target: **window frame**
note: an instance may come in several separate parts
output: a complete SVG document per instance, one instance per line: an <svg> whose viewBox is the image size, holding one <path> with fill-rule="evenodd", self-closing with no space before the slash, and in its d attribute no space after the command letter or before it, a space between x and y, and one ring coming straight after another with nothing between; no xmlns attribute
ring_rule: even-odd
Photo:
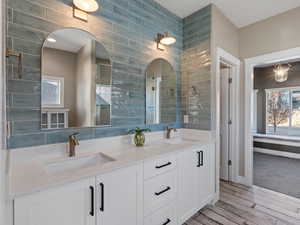
<svg viewBox="0 0 300 225"><path fill-rule="evenodd" d="M53 81L59 81L60 84L59 89L59 100L60 104L43 104L41 98L41 107L44 108L64 108L64 78L62 77L51 76L47 75L44 75L42 76L41 85L43 81L43 79ZM42 85L41 86L42 89Z"/></svg>
<svg viewBox="0 0 300 225"><path fill-rule="evenodd" d="M272 91L288 91L289 93L289 107L290 111L289 118L289 125L285 127L277 127L283 129L287 129L288 133L287 135L289 136L290 131L295 130L300 130L300 125L299 127L295 126L292 126L293 106L293 100L292 102L293 95L293 91L297 90L300 91L300 86L296 86L294 87L290 87L276 88L264 89L265 91L265 129L267 134L268 128L268 93Z"/></svg>

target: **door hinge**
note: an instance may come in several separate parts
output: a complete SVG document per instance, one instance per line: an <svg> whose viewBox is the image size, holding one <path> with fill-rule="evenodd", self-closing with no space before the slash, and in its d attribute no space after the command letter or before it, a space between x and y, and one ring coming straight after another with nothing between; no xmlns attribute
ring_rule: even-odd
<svg viewBox="0 0 300 225"><path fill-rule="evenodd" d="M231 118L228 122L229 125L232 125L232 121Z"/></svg>
<svg viewBox="0 0 300 225"><path fill-rule="evenodd" d="M228 81L230 85L232 82L232 78L229 78Z"/></svg>
<svg viewBox="0 0 300 225"><path fill-rule="evenodd" d="M12 122L8 121L6 123L6 136L9 137L11 136L11 123Z"/></svg>
<svg viewBox="0 0 300 225"><path fill-rule="evenodd" d="M232 166L232 161L230 160L228 160L228 165L231 166Z"/></svg>

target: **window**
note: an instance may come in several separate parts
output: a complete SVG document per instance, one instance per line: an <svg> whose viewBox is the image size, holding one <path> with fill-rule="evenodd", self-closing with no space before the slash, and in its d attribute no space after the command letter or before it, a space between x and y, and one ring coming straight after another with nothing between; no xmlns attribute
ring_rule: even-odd
<svg viewBox="0 0 300 225"><path fill-rule="evenodd" d="M287 135L296 136L300 136L300 87L295 88L286 88L270 89L266 89L266 130L267 134Z"/></svg>
<svg viewBox="0 0 300 225"><path fill-rule="evenodd" d="M50 108L55 107L64 107L64 103L63 99L64 93L64 78L60 77L48 76L43 76L42 81L42 107L46 107Z"/></svg>
<svg viewBox="0 0 300 225"><path fill-rule="evenodd" d="M299 127L300 129L300 89L298 90L293 90L292 93L292 126L295 127Z"/></svg>

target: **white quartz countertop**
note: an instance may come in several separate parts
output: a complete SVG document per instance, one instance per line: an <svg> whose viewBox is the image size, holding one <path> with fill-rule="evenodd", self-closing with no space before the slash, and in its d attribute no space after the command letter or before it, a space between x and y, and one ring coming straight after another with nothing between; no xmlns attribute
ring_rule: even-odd
<svg viewBox="0 0 300 225"><path fill-rule="evenodd" d="M171 141L171 143L164 139L155 141L153 144L147 144L143 147L136 147L133 145L116 146L109 148L105 147L90 151L81 151L73 158L68 158L67 155L44 158L42 159L38 157L28 160L18 160L10 164L9 183L9 192L10 198L16 198L16 197L40 191L70 182L74 182L82 179L99 175L110 172L117 169L137 164L150 159L166 154L182 151L189 150L197 146L211 143L210 138L201 138L196 141L183 139L179 138ZM48 171L45 165L50 162L75 160L82 157L91 156L89 155L102 154L114 160L103 164L99 163L84 168L68 170L53 173Z"/></svg>

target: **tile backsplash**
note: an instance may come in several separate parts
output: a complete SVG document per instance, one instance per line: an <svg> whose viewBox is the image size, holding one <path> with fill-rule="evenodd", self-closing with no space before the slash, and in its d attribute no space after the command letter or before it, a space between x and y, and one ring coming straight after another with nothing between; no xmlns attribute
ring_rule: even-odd
<svg viewBox="0 0 300 225"><path fill-rule="evenodd" d="M208 6L183 19L183 43L182 66L182 91L183 115L188 115L189 121L184 127L197 129L210 130L211 126L211 96L211 67L210 50L211 28L211 6Z"/></svg>
<svg viewBox="0 0 300 225"><path fill-rule="evenodd" d="M205 21L199 26L187 18L183 20L162 7L152 0L97 0L101 6L97 12L88 15L88 22L81 21L72 17L72 0L7 0L7 47L23 53L22 79L18 79L17 61L12 57L8 59L6 64L7 80L7 119L11 125L11 133L7 140L8 148L16 148L40 145L66 142L69 134L75 131L80 131L80 139L89 139L121 135L125 134L129 128L138 126L143 127L148 126L154 131L162 130L167 124L145 125L145 71L148 64L156 58L163 58L170 62L176 72L177 80L177 94L176 121L173 126L182 127L182 103L187 106L186 99L181 100L181 97L187 96L180 91L182 86L181 67L186 65L181 62L181 55L185 59L185 51L196 42L187 37L187 33L191 34L195 32L198 40L202 34L199 30L205 28L204 37L210 32L210 7L200 13ZM85 30L94 35L107 48L112 60L112 78L113 82L112 101L112 127L69 129L46 131L40 131L41 48L45 38L52 32L63 27L73 27ZM209 84L209 69L205 66L203 74L203 82L199 82L198 88L203 88L203 103L205 111L201 111L193 121L199 125L193 127L209 129L210 117L209 93L211 88L204 86ZM176 38L177 42L163 51L157 50L154 40L157 33L167 32ZM201 39L202 46L206 49L205 41L209 41L209 37ZM198 104L189 99L189 105ZM189 29L184 28L185 24L191 28ZM190 114L195 113L190 110Z"/></svg>

